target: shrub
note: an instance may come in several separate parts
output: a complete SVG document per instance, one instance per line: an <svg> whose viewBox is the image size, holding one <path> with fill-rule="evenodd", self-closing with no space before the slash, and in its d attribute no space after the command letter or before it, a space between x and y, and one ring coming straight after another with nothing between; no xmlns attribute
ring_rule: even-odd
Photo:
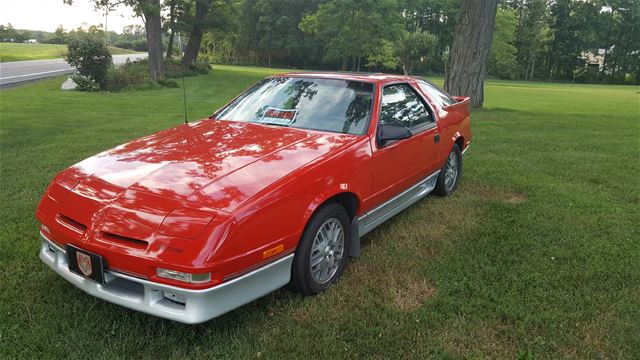
<svg viewBox="0 0 640 360"><path fill-rule="evenodd" d="M168 88L178 88L179 86L177 82L173 80L169 80L165 79L163 80L159 80L158 83L160 86Z"/></svg>
<svg viewBox="0 0 640 360"><path fill-rule="evenodd" d="M165 74L167 78L177 78L183 76L190 76L203 74L207 74L211 69L211 65L207 62L200 61L195 63L186 69L182 67L180 59L170 59L165 61L164 65L165 67Z"/></svg>
<svg viewBox="0 0 640 360"><path fill-rule="evenodd" d="M200 62L195 64L187 69L182 68L179 60L165 60L165 75L167 79L158 81L157 83L152 83L149 78L148 71L148 60L142 59L143 60L131 61L127 60L127 62L121 66L111 68L107 73L106 90L111 91L119 91L134 88L152 88L163 87L174 88L178 87L178 83L172 79L178 78L182 76L190 76L208 73L211 67L208 63Z"/></svg>
<svg viewBox="0 0 640 360"><path fill-rule="evenodd" d="M136 61L132 62L128 60L122 66L110 68L107 75L107 83L106 90L111 91L119 91L127 88L145 84L149 82L147 65L141 61Z"/></svg>
<svg viewBox="0 0 640 360"><path fill-rule="evenodd" d="M85 36L71 40L68 45L68 50L66 60L69 64L76 67L80 75L90 79L102 89L106 89L107 77L107 73L112 64L112 58L106 46L100 41L87 36Z"/></svg>
<svg viewBox="0 0 640 360"><path fill-rule="evenodd" d="M95 81L88 77L83 75L76 74L71 76L72 80L78 85L78 90L85 91L97 91L101 90L101 88Z"/></svg>

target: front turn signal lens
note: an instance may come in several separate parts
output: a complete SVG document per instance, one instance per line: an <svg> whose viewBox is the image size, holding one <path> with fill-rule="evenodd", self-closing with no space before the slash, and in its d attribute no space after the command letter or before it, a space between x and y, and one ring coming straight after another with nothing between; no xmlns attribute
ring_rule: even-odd
<svg viewBox="0 0 640 360"><path fill-rule="evenodd" d="M211 281L211 273L195 274L188 273L167 269L161 268L157 268L156 274L160 277L171 279L184 282L193 283L205 283Z"/></svg>

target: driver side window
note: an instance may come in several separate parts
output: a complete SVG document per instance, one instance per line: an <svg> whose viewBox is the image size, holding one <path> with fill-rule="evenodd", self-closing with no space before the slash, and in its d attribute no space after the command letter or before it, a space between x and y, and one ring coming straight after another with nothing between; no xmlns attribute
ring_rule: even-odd
<svg viewBox="0 0 640 360"><path fill-rule="evenodd" d="M426 124L434 123L434 121L423 101L415 91L409 84L404 83L402 84L395 84L384 87L379 123L382 124L391 124L413 128Z"/></svg>

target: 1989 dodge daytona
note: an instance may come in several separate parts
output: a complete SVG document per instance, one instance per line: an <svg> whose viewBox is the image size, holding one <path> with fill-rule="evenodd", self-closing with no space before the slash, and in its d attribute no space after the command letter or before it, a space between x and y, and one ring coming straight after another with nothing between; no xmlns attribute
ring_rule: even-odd
<svg viewBox="0 0 640 360"><path fill-rule="evenodd" d="M87 159L59 173L48 187L35 213L40 223L41 260L71 283L93 296L139 311L185 323L198 323L214 318L288 284L303 296L320 293L341 276L348 258L360 253L360 237L432 191L445 197L455 191L462 171L462 156L472 141L468 97L452 97L425 80L398 75L329 73L292 73L269 77L251 87L207 119L183 125L126 143Z"/></svg>

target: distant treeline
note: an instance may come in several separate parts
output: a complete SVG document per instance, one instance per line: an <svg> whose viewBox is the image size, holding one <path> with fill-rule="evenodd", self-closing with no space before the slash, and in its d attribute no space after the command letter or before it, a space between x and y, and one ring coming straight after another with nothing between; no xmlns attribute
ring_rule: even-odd
<svg viewBox="0 0 640 360"><path fill-rule="evenodd" d="M458 18L461 0L160 0L159 6L149 7L149 1L129 0L128 4L153 19L154 9L156 18L162 24L150 36L172 56L185 50L182 60L183 66L191 66L197 58L215 62L284 67L399 72L423 74L444 73ZM500 78L553 81L627 83L640 84L640 0L500 0L488 66L488 75ZM104 37L104 31L99 27L66 31L60 27L54 33L19 31L2 25L0 39L14 38L18 41L34 38L41 42L64 43L83 32ZM120 34L108 32L108 44L128 49L146 50L145 28L131 25ZM120 3L116 0L93 0L97 6ZM161 59L158 55L155 67L160 71ZM178 39L182 40L182 49L178 49Z"/></svg>
<svg viewBox="0 0 640 360"><path fill-rule="evenodd" d="M415 73L443 73L457 20L460 0L236 0L229 6L223 0L209 16L226 18L221 27L212 25L204 36L201 54L215 61L304 68L308 67L395 71L410 70ZM640 83L640 0L503 0L499 3L488 74L499 78L554 81ZM405 59L415 58L418 51L417 62L406 64Z"/></svg>
<svg viewBox="0 0 640 360"><path fill-rule="evenodd" d="M30 30L14 29L10 23L6 25L0 25L0 41L5 42L26 42L33 39L40 43L59 44L67 44L69 40L83 36L89 36L108 41L108 45L139 51L147 51L147 45L144 27L139 25L129 25L124 28L122 34L112 31L108 31L106 35L104 29L100 26L92 25L85 28L80 27L67 31L61 25L53 32Z"/></svg>

